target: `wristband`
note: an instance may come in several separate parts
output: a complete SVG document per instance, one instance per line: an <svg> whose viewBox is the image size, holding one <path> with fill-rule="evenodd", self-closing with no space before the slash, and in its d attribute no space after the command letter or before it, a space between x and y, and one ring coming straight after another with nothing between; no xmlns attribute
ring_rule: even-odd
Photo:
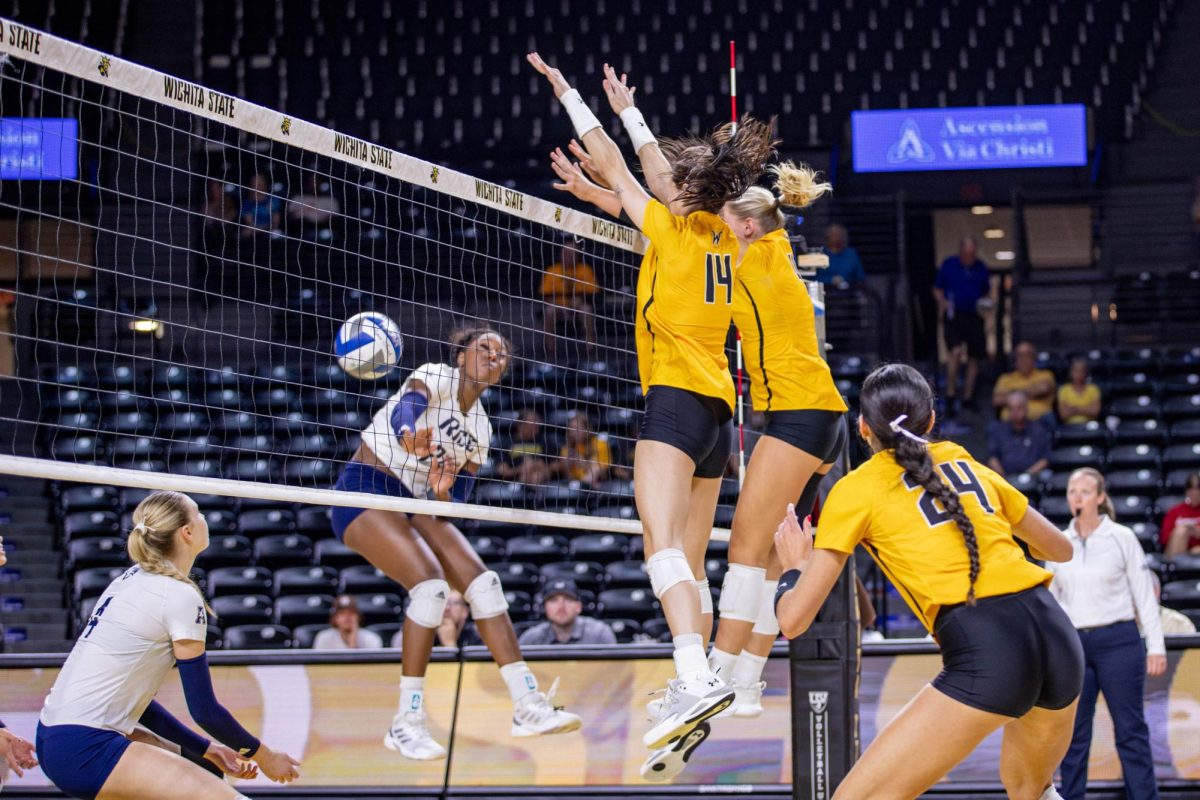
<svg viewBox="0 0 1200 800"><path fill-rule="evenodd" d="M581 141L586 133L601 127L601 124L595 115L583 100L577 89L571 89L559 98L571 120L577 136Z"/></svg>
<svg viewBox="0 0 1200 800"><path fill-rule="evenodd" d="M644 146L657 141L646 123L643 115L636 106L631 106L621 112L619 116L633 145L634 152L637 153Z"/></svg>
<svg viewBox="0 0 1200 800"><path fill-rule="evenodd" d="M790 569L783 573L780 578L776 590L774 604L777 617L777 609L780 601L784 594L792 589L798 582L801 576L801 571L797 569Z"/></svg>

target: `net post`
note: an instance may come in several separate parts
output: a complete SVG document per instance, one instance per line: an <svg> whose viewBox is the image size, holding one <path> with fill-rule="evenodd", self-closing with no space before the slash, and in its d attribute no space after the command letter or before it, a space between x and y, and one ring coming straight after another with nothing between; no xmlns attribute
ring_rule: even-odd
<svg viewBox="0 0 1200 800"><path fill-rule="evenodd" d="M792 712L793 796L797 800L828 800L856 761L860 750L858 696L861 672L861 645L859 612L855 582L856 560L853 553L809 630L789 643L789 650ZM817 311L816 326L820 351L825 352L824 302L823 285L816 281L805 280ZM834 473L845 474L850 470L849 417L843 416L842 423L845 435Z"/></svg>

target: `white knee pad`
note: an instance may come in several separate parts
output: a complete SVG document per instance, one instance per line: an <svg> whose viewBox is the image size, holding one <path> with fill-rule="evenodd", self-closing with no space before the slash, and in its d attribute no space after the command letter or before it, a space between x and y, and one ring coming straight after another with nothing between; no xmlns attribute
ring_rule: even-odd
<svg viewBox="0 0 1200 800"><path fill-rule="evenodd" d="M752 633L776 637L781 633L775 611L775 597L779 580L764 580L763 586L762 600Z"/></svg>
<svg viewBox="0 0 1200 800"><path fill-rule="evenodd" d="M409 593L409 601L406 611L406 616L418 625L427 628L436 628L441 624L450 589L448 583L442 579L430 579L416 584Z"/></svg>
<svg viewBox="0 0 1200 800"><path fill-rule="evenodd" d="M707 578L700 580L695 580L694 583L698 592L701 614L713 614L713 603L710 582Z"/></svg>
<svg viewBox="0 0 1200 800"><path fill-rule="evenodd" d="M488 570L476 577L467 588L464 597L471 609L472 617L476 620L486 619L502 615L507 612L509 606L504 594L499 575L495 571Z"/></svg>
<svg viewBox="0 0 1200 800"><path fill-rule="evenodd" d="M657 552L646 561L647 571L655 597L660 599L669 589L682 582L694 582L694 576L684 553L680 549L669 548Z"/></svg>
<svg viewBox="0 0 1200 800"><path fill-rule="evenodd" d="M764 568L753 567L730 562L722 584L719 608L721 618L746 622L753 622L758 618L762 601L762 591L766 572Z"/></svg>

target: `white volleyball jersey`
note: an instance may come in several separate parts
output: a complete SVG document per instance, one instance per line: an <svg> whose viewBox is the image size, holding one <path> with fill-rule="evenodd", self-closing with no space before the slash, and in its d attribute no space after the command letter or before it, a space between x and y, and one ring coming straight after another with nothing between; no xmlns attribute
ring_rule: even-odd
<svg viewBox="0 0 1200 800"><path fill-rule="evenodd" d="M416 369L405 383L374 416L369 426L363 431L362 441L415 497L426 497L429 490L429 473L433 456L450 455L460 468L471 462L481 466L487 461L492 431L490 421L479 400L465 413L458 401L460 376L457 368L444 364L428 363ZM399 440L399 432L393 428L392 418L402 395L409 391L413 380L423 384L429 391L428 407L416 422L416 429L432 428L432 455L421 458L407 452Z"/></svg>
<svg viewBox="0 0 1200 800"><path fill-rule="evenodd" d="M113 730L128 736L174 665L173 641L204 641L207 633L207 619L203 600L192 586L171 577L148 574L135 565L114 581L101 596L46 699L40 718L44 725L78 725Z"/></svg>

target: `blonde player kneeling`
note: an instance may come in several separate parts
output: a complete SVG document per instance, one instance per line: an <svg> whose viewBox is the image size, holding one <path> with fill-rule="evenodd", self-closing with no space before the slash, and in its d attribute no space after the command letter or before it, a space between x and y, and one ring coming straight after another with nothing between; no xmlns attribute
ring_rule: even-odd
<svg viewBox="0 0 1200 800"><path fill-rule="evenodd" d="M944 670L887 724L839 786L834 799L918 798L996 729L1004 727L999 774L1010 798L1060 798L1050 782L1070 743L1084 676L1083 650L1069 618L1050 593L1051 573L1027 560L1014 538L1022 539L1036 558L1062 562L1073 557L1071 542L1031 506L1019 491L952 442L929 443L925 437L934 425L933 395L924 377L910 366L894 364L878 368L862 383L859 431L875 453L872 458L835 484L824 505L814 547L810 522L801 525L791 507L774 537L781 561L788 570L781 578L776 610L783 634L794 638L809 627L856 546L862 543L940 645Z"/></svg>
<svg viewBox="0 0 1200 800"><path fill-rule="evenodd" d="M128 543L129 556L136 563L106 588L44 703L36 736L37 754L44 774L67 795L88 800L136 800L150 797L161 800L237 800L245 796L190 761L207 760L234 777L254 777L258 770L275 782L288 783L299 777L298 762L285 753L274 751L247 732L215 698L205 652L208 609L198 588L187 576L198 554L209 545L208 526L193 499L176 492L154 492L136 507ZM177 665L191 717L221 745L194 733L153 699L170 670ZM180 747L183 757L147 742L137 731L139 724Z"/></svg>

